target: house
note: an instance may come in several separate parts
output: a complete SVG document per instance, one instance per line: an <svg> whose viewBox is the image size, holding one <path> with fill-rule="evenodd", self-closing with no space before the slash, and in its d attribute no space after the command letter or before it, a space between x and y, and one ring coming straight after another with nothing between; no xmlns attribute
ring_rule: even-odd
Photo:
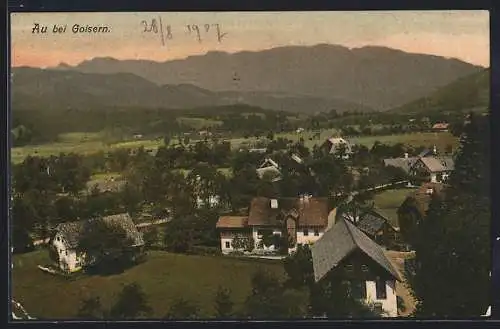
<svg viewBox="0 0 500 329"><path fill-rule="evenodd" d="M352 296L368 304L372 304L377 310L382 311L384 317L398 317L396 290L396 281L402 281L401 275L386 255L383 249L352 223L346 219L341 219L316 242L311 248L315 282L327 279L330 273L336 272L349 284Z"/></svg>
<svg viewBox="0 0 500 329"><path fill-rule="evenodd" d="M404 157L396 158L391 158L385 159L383 160L384 166L391 166L396 167L402 169L405 173L410 174L410 171L413 165L418 159L418 157L410 157L409 158L408 153L405 153Z"/></svg>
<svg viewBox="0 0 500 329"><path fill-rule="evenodd" d="M276 161L270 158L265 158L261 165L256 169L257 174L260 179L266 177L270 178L272 182L276 182L282 180L282 173L283 167L289 170L302 171L307 170L306 166L304 165L304 161L299 155L295 154L291 154L290 156L280 157L282 165L281 165Z"/></svg>
<svg viewBox="0 0 500 329"><path fill-rule="evenodd" d="M428 156L426 157L421 157L416 160L411 167L410 171L410 175L421 181L435 183L442 183L446 182L449 176L454 169L454 162L453 157L449 156Z"/></svg>
<svg viewBox="0 0 500 329"><path fill-rule="evenodd" d="M413 244L413 238L415 235L415 231L420 222L425 218L430 203L433 195L443 196L444 189L446 185L439 183L425 183L416 190L410 193L398 209L398 221L401 234L407 244Z"/></svg>
<svg viewBox="0 0 500 329"><path fill-rule="evenodd" d="M344 151L344 158L348 158L349 156L352 152L352 147L350 143L346 140L340 137L332 137L328 139L321 145L321 149L325 150L327 153L334 154L341 152L339 151Z"/></svg>
<svg viewBox="0 0 500 329"><path fill-rule="evenodd" d="M432 126L432 130L438 132L447 132L448 130L449 124L447 123L436 123Z"/></svg>
<svg viewBox="0 0 500 329"><path fill-rule="evenodd" d="M257 169L256 171L259 178L262 179L265 177L268 177L274 182L281 180L281 172L279 164L273 160L269 158L265 158L263 162Z"/></svg>
<svg viewBox="0 0 500 329"><path fill-rule="evenodd" d="M233 246L233 239L237 236L242 234L253 238L255 253L267 251L277 251L279 246L273 245L267 247L261 243L265 235L287 237L289 252L293 252L299 244L313 244L323 235L327 228L330 210L328 198L316 198L308 196L303 196L298 198L284 198L272 199L264 197L255 197L251 202L248 216L221 216L216 225L221 235L221 249L224 254L237 251Z"/></svg>
<svg viewBox="0 0 500 329"><path fill-rule="evenodd" d="M55 229L55 233L49 242L53 249L57 254L58 263L56 265L62 270L66 272L75 272L82 269L84 265L88 264L92 261L86 257L85 253L80 253L76 250L81 240L85 235L89 222L93 220L103 220L107 225L121 227L127 232L127 236L132 239L133 243L130 247L137 248L141 248L144 244L143 236L137 229L129 214L124 213L115 215L107 216L100 219L96 219L63 223L59 224Z"/></svg>

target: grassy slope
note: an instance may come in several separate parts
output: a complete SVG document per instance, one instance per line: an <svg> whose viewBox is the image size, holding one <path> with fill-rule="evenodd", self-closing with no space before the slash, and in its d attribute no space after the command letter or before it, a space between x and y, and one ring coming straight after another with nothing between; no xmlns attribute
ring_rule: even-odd
<svg viewBox="0 0 500 329"><path fill-rule="evenodd" d="M386 216L390 221L392 225L398 227L399 225L398 223L397 210L403 202L413 189L407 188L403 188L397 189L386 190L382 192L378 193L374 196L374 202L376 209L380 211L381 214Z"/></svg>
<svg viewBox="0 0 500 329"><path fill-rule="evenodd" d="M69 280L42 272L36 266L49 263L48 253L44 250L27 254L14 256L13 261L14 267L12 273L12 297L23 304L30 314L38 318L71 318L75 316L80 306L80 299L92 296L100 296L103 305L109 306L123 285L133 282L138 282L145 292L152 308L154 317L161 317L166 314L172 301L181 297L197 303L201 310L201 315L208 317L214 314L214 299L218 286L222 285L232 290L232 299L239 305L250 292L250 277L259 266L284 277L283 266L277 261L243 260L225 257L191 256L155 251L149 253L147 261L118 275L106 276L84 276L75 280Z"/></svg>
<svg viewBox="0 0 500 329"><path fill-rule="evenodd" d="M465 77L457 80L439 89L434 93L428 97L422 98L398 108L391 110L391 112L408 113L415 113L425 111L457 111L481 107L485 108L489 106L490 84L490 69L485 70Z"/></svg>

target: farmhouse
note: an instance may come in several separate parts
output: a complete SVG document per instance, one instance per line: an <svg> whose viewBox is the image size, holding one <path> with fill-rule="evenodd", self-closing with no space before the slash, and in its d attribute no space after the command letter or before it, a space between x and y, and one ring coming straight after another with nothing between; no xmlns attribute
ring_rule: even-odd
<svg viewBox="0 0 500 329"><path fill-rule="evenodd" d="M404 157L396 158L392 158L384 159L383 162L385 166L391 166L395 167L400 168L406 173L409 174L411 169L413 165L418 159L418 157L409 157L407 152Z"/></svg>
<svg viewBox="0 0 500 329"><path fill-rule="evenodd" d="M339 137L332 137L328 139L321 145L321 149L325 150L328 153L333 154L337 154L343 152L344 152L344 156L342 157L348 158L351 153L352 153L352 149L351 145L348 141L343 138Z"/></svg>
<svg viewBox="0 0 500 329"><path fill-rule="evenodd" d="M279 164L273 160L269 158L265 158L263 162L257 169L256 171L259 178L262 179L265 177L267 177L271 179L271 181L275 182L281 180L281 172Z"/></svg>
<svg viewBox="0 0 500 329"><path fill-rule="evenodd" d="M292 154L284 157L281 154L280 159L281 165L276 161L268 157L264 159L262 163L257 169L256 171L259 178L262 179L266 177L270 179L272 182L276 182L282 180L282 170L286 168L287 170L298 171L303 171L307 169L302 158L296 154Z"/></svg>
<svg viewBox="0 0 500 329"><path fill-rule="evenodd" d="M327 228L330 209L328 198L316 198L306 196L298 198L285 198L273 199L262 197L256 197L251 202L248 216L223 216L219 218L216 226L221 235L221 249L224 255L238 250L233 244L235 237L243 235L254 240L254 252L276 251L280 248L275 244L269 246L263 245L264 236L281 237L287 237L289 252L293 252L297 245L314 243L323 235Z"/></svg>
<svg viewBox="0 0 500 329"><path fill-rule="evenodd" d="M411 167L410 171L410 175L420 180L425 182L438 183L442 183L446 182L449 176L454 169L454 161L452 157L448 156L430 156L428 157L420 157Z"/></svg>
<svg viewBox="0 0 500 329"><path fill-rule="evenodd" d="M83 266L92 262L85 254L77 251L79 243L86 233L88 224L91 220L83 221L69 222L60 224L55 228L55 233L49 242L49 244L57 254L58 261L56 265L62 270L66 272L75 272L82 269ZM103 217L102 219L92 219L95 220L101 220L110 226L117 226L123 228L127 233L127 235L133 242L132 248L141 248L144 244L142 235L137 229L132 219L127 213Z"/></svg>
<svg viewBox="0 0 500 329"><path fill-rule="evenodd" d="M383 249L347 219L341 219L316 242L311 248L315 282L327 279L333 273L339 276L349 284L351 293L356 298L374 306L378 310L382 312L385 317L398 317L397 299L395 289L397 281L402 281L401 275L385 254Z"/></svg>

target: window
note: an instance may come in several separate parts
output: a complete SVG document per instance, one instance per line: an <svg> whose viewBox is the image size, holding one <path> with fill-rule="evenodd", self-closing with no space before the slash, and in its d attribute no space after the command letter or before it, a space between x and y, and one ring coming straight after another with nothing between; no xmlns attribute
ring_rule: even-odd
<svg viewBox="0 0 500 329"><path fill-rule="evenodd" d="M364 272L368 272L368 266L366 265L361 265L361 270Z"/></svg>
<svg viewBox="0 0 500 329"><path fill-rule="evenodd" d="M352 272L353 270L353 265L351 264L347 264L345 267L346 271L348 272Z"/></svg>
<svg viewBox="0 0 500 329"><path fill-rule="evenodd" d="M309 234L308 229L304 229L303 231L303 235L306 236L310 235Z"/></svg>
<svg viewBox="0 0 500 329"><path fill-rule="evenodd" d="M383 312L383 310L382 303L374 303L374 309L376 313L382 314Z"/></svg>
<svg viewBox="0 0 500 329"><path fill-rule="evenodd" d="M317 236L319 236L319 230L317 229L314 230L314 235Z"/></svg>
<svg viewBox="0 0 500 329"><path fill-rule="evenodd" d="M385 281L379 278L376 281L376 298L380 300L381 299L386 299L387 297L386 286Z"/></svg>
<svg viewBox="0 0 500 329"><path fill-rule="evenodd" d="M360 280L356 280L356 281L351 282L351 296L356 299L366 299L366 294L367 296L366 290L366 286L365 282Z"/></svg>
<svg viewBox="0 0 500 329"><path fill-rule="evenodd" d="M225 242L225 248L230 248L230 242Z"/></svg>

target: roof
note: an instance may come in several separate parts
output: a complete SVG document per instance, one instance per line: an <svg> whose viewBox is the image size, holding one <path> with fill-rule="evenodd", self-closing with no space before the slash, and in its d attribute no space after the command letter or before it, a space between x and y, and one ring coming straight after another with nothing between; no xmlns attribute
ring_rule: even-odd
<svg viewBox="0 0 500 329"><path fill-rule="evenodd" d="M260 179L264 178L267 174L268 175L272 178L273 181L278 180L281 178L281 172L278 168L273 166L269 166L269 167L258 168L256 171L257 174Z"/></svg>
<svg viewBox="0 0 500 329"><path fill-rule="evenodd" d="M247 227L248 221L248 216L221 216L218 221L216 225L217 228L242 228Z"/></svg>
<svg viewBox="0 0 500 329"><path fill-rule="evenodd" d="M258 168L262 168L275 167L279 169L279 167L278 163L273 160L269 158L266 158L263 162L261 166Z"/></svg>
<svg viewBox="0 0 500 329"><path fill-rule="evenodd" d="M397 167L402 169L406 172L409 173L410 170L413 165L418 159L418 157L410 157L406 158L402 157L403 158L394 158L384 159L383 161L385 166L390 166Z"/></svg>
<svg viewBox="0 0 500 329"><path fill-rule="evenodd" d="M448 129L449 124L447 123L437 123L432 126L432 129Z"/></svg>
<svg viewBox="0 0 500 329"><path fill-rule="evenodd" d="M378 233L383 227L388 222L386 218L374 211L370 211L361 215L359 221L357 222L357 226L360 230L369 235L374 235Z"/></svg>
<svg viewBox="0 0 500 329"><path fill-rule="evenodd" d="M339 144L343 143L344 144L349 144L347 143L349 142L344 139L340 137L332 137L327 140L332 144Z"/></svg>
<svg viewBox="0 0 500 329"><path fill-rule="evenodd" d="M437 172L450 171L454 170L454 162L453 158L448 156L444 156L440 157L431 156L429 157L424 157L420 158L420 159L428 169L432 172Z"/></svg>
<svg viewBox="0 0 500 329"><path fill-rule="evenodd" d="M400 282L402 279L400 274L392 263L385 254L382 248L348 220L342 219L333 226L333 228L324 233L322 237L311 246L314 273L315 281L318 282L329 272L340 264L340 262L356 250L360 250L383 268L392 276Z"/></svg>
<svg viewBox="0 0 500 329"><path fill-rule="evenodd" d="M61 223L56 228L56 232L62 235L69 248L76 248L84 234L88 223L94 220L103 220L107 225L122 227L126 232L128 237L131 238L134 242L133 246L137 246L144 245L143 235L138 231L136 226L128 213L123 213L121 214L106 216L98 219Z"/></svg>
<svg viewBox="0 0 500 329"><path fill-rule="evenodd" d="M257 197L252 199L250 206L248 221L248 225L253 226L274 226L281 225L279 222L283 215L285 216L291 212L296 211L298 215L298 226L326 226L328 222L329 206L328 198L316 198L310 197L302 199L300 198L278 198L278 209L271 209L271 199L264 197Z"/></svg>

